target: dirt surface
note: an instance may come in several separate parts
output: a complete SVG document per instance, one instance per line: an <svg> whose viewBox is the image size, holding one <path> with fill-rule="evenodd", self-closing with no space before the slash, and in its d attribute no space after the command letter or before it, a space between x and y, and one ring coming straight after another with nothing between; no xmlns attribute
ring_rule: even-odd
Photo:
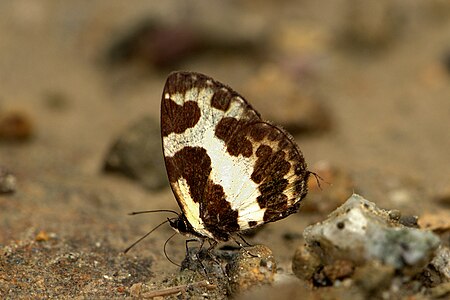
<svg viewBox="0 0 450 300"><path fill-rule="evenodd" d="M13 174L15 179L7 178L8 189L15 185L15 192L6 191L0 195L0 296L12 298L31 297L118 297L139 296L141 284L155 290L177 285L178 268L164 257L163 245L173 232L168 226L162 227L124 256L124 249L166 218L165 214L126 216L131 211L154 209L178 209L170 188L148 189L138 181L102 172L108 151L125 129L147 115L158 122L160 97L166 76L173 70L187 70L205 73L231 86L245 96L262 115L290 129L312 170L333 170L348 177L344 183L331 175L321 190L316 188L304 200L309 209L267 226L248 239L253 244L265 244L272 250L281 274L293 274L290 267L295 248L303 243L301 232L307 225L321 220L355 191L381 207L400 210L403 215L450 214L450 136L449 131L450 101L450 4L446 1L380 1L361 4L357 1L250 1L234 2L176 1L51 1L0 1L0 166L3 174ZM184 237L176 236L168 243L167 253L174 262L181 262L185 255ZM212 298L225 297L207 290ZM150 156L162 156L162 152L154 151ZM160 140L158 135L147 138Z"/></svg>

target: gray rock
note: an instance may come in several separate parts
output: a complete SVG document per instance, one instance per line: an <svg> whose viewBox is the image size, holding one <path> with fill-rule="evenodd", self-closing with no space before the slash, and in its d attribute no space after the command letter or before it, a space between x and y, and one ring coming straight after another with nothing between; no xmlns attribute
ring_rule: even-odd
<svg viewBox="0 0 450 300"><path fill-rule="evenodd" d="M0 168L0 194L12 193L15 192L16 188L16 177L6 169L1 167Z"/></svg>
<svg viewBox="0 0 450 300"><path fill-rule="evenodd" d="M120 173L130 178L138 181L150 190L157 190L169 186L168 183L164 165L159 125L152 117L144 117L129 127L117 140L111 148L105 159L104 167L104 171Z"/></svg>
<svg viewBox="0 0 450 300"><path fill-rule="evenodd" d="M337 260L348 260L360 265L372 260L376 260L385 265L391 266L397 270L401 270L405 274L414 274L418 272L429 263L440 243L440 239L433 233L403 226L392 216L392 212L378 208L375 204L359 196L354 194L341 206L329 215L327 220L307 227L304 232L305 240L309 249L321 258L323 265L333 264Z"/></svg>
<svg viewBox="0 0 450 300"><path fill-rule="evenodd" d="M446 282L450 282L450 248L445 246L441 246L436 252L436 254L430 264L433 266L434 270L436 270L442 278L442 280Z"/></svg>

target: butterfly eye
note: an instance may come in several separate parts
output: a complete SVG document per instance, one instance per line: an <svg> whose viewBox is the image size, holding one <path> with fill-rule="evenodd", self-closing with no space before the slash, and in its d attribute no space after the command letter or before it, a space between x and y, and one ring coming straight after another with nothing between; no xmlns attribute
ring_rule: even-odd
<svg viewBox="0 0 450 300"><path fill-rule="evenodd" d="M187 233L188 230L187 229L186 220L185 220L181 218L177 218L175 219L168 219L170 226L178 232L181 233Z"/></svg>

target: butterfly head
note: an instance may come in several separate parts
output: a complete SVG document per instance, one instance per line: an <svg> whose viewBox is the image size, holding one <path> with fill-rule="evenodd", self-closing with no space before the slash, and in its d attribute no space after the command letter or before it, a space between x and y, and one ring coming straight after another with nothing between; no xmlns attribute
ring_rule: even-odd
<svg viewBox="0 0 450 300"><path fill-rule="evenodd" d="M190 227L188 222L184 214L181 214L177 217L179 218L174 218L168 219L168 221L171 227L177 232L181 234L187 235L191 233Z"/></svg>

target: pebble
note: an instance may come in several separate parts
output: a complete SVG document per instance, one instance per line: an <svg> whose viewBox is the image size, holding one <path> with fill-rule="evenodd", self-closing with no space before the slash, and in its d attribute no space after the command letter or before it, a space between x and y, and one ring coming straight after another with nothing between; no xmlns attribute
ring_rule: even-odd
<svg viewBox="0 0 450 300"><path fill-rule="evenodd" d="M41 242L48 241L50 238L49 234L45 231L41 230L36 236L35 239L36 241Z"/></svg>
<svg viewBox="0 0 450 300"><path fill-rule="evenodd" d="M444 282L450 282L450 248L446 246L442 246L436 251L436 255L430 263L433 267L434 270L436 270Z"/></svg>
<svg viewBox="0 0 450 300"><path fill-rule="evenodd" d="M0 194L4 194L13 193L16 191L16 177L10 172L7 169L0 167Z"/></svg>
<svg viewBox="0 0 450 300"><path fill-rule="evenodd" d="M431 260L440 243L440 239L433 233L414 228L405 227L390 216L390 211L378 208L375 204L358 195L354 194L341 206L330 214L327 219L319 223L308 226L303 233L307 246L306 250L314 252L310 257L320 257L322 266L332 265L339 260L351 261L357 266L363 265L370 261L377 261L383 265L389 266L402 273L411 275L420 272ZM310 261L303 259L298 259L294 257L293 268L298 270L312 268L308 263L317 269L317 262L315 258Z"/></svg>
<svg viewBox="0 0 450 300"><path fill-rule="evenodd" d="M353 263L351 261L345 260L337 260L332 264L324 266L323 271L323 272L331 282L335 282L337 280L341 280L350 277L353 273L355 268Z"/></svg>
<svg viewBox="0 0 450 300"><path fill-rule="evenodd" d="M118 173L138 181L148 189L153 191L161 189L168 186L166 173L163 159L159 124L152 117L144 117L133 124L120 135L114 143L106 156L103 169L107 172L111 172Z"/></svg>
<svg viewBox="0 0 450 300"><path fill-rule="evenodd" d="M302 245L297 248L293 258L292 269L293 272L297 277L306 281L310 280L319 269L323 267L322 261L319 256L314 252L308 249L306 245Z"/></svg>
<svg viewBox="0 0 450 300"><path fill-rule="evenodd" d="M19 111L12 111L0 113L0 140L13 141L19 141L29 139L33 134L34 129L31 120L29 116L23 112Z"/></svg>

